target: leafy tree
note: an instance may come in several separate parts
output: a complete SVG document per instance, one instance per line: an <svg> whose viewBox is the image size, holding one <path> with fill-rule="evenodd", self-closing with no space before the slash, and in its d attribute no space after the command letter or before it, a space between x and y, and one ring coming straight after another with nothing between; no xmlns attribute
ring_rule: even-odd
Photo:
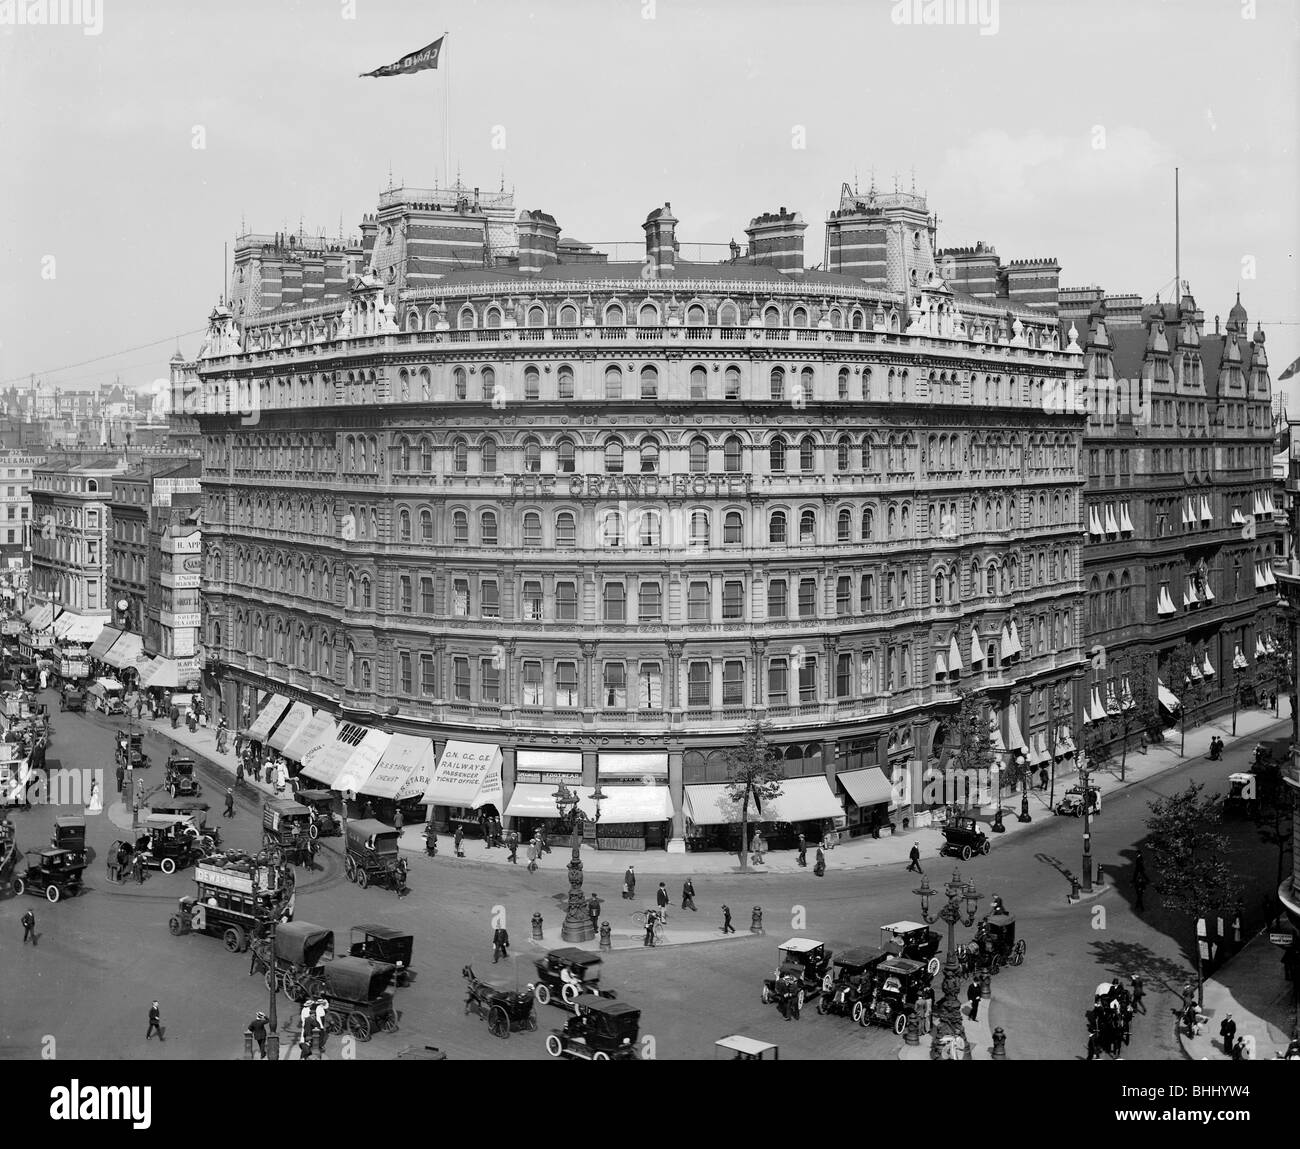
<svg viewBox="0 0 1300 1149"><path fill-rule="evenodd" d="M1194 926L1199 918L1211 919L1221 911L1234 911L1243 899L1243 887L1227 861L1229 840L1220 830L1222 806L1217 796L1203 797L1204 784L1192 784L1183 792L1156 799L1148 804L1147 844L1154 862L1153 885L1166 907L1187 920L1192 931L1193 952L1198 952ZM1201 963L1197 960L1198 993L1200 997Z"/></svg>
<svg viewBox="0 0 1300 1149"><path fill-rule="evenodd" d="M990 717L986 711L983 695L958 689L959 707L952 728L954 751L952 763L959 776L967 781L963 804L969 804L969 784L972 780L983 791L989 783L996 760L991 733ZM994 801L999 796L995 792Z"/></svg>
<svg viewBox="0 0 1300 1149"><path fill-rule="evenodd" d="M747 727L739 745L726 751L725 756L728 780L726 784L728 799L737 806L741 827L740 860L742 872L748 869L749 845L748 829L751 800L757 813L761 814L763 803L779 797L782 791L783 774L778 753L768 742L768 725L756 721Z"/></svg>
<svg viewBox="0 0 1300 1149"><path fill-rule="evenodd" d="M1127 752L1129 739L1133 733L1145 732L1151 741L1155 741L1161 727L1158 711L1158 699L1151 656L1145 654L1134 657L1129 664L1128 678L1130 693L1128 697L1120 699L1121 709L1114 717L1122 735L1120 770L1121 782L1125 779Z"/></svg>
<svg viewBox="0 0 1300 1149"><path fill-rule="evenodd" d="M1166 663L1167 685L1180 698L1182 742L1180 754L1185 753L1185 736L1188 723L1195 725L1200 706L1204 700L1204 682L1192 647L1186 642L1170 650ZM1191 673L1195 666L1196 674Z"/></svg>
<svg viewBox="0 0 1300 1149"><path fill-rule="evenodd" d="M1089 765L1090 771L1099 772L1110 770L1114 763L1111 744L1116 732L1116 720L1108 715L1106 719L1086 725L1083 729L1078 747Z"/></svg>

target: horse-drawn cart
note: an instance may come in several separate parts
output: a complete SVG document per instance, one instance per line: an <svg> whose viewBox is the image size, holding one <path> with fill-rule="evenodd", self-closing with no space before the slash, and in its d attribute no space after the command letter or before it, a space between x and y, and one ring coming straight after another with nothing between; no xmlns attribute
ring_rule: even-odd
<svg viewBox="0 0 1300 1149"><path fill-rule="evenodd" d="M521 991L511 991L495 986L476 977L471 966L467 965L461 971L467 982L466 1014L475 1013L486 1019L489 1033L506 1040L512 1032L537 1030L533 986L527 986Z"/></svg>

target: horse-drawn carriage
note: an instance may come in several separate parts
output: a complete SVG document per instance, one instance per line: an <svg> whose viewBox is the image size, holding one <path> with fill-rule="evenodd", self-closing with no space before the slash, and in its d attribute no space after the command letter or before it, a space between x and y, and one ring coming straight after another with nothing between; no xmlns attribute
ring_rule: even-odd
<svg viewBox="0 0 1300 1149"><path fill-rule="evenodd" d="M981 920L971 941L958 949L958 960L963 975L986 972L992 975L997 973L1006 965L1020 966L1025 958L1027 946L1024 940L1016 938L1016 919L1010 915L1002 914L987 917Z"/></svg>
<svg viewBox="0 0 1300 1149"><path fill-rule="evenodd" d="M301 865L309 855L312 841L310 830L312 823L311 811L297 802L280 799L269 799L263 805L263 846L277 866L284 860Z"/></svg>
<svg viewBox="0 0 1300 1149"><path fill-rule="evenodd" d="M345 875L363 889L372 884L384 885L401 895L407 892L407 863L399 854L399 832L393 827L373 819L358 819L347 822L346 841Z"/></svg>
<svg viewBox="0 0 1300 1149"><path fill-rule="evenodd" d="M1122 1046L1129 1044L1131 1022L1134 1011L1132 999L1122 982L1106 982L1096 986L1093 1007L1086 1014L1091 1034L1095 1036L1102 1051L1118 1058Z"/></svg>
<svg viewBox="0 0 1300 1149"><path fill-rule="evenodd" d="M394 984L398 988L409 986L415 975L411 967L413 951L413 937L411 933L376 924L352 926L350 933L349 955L391 964L395 967Z"/></svg>
<svg viewBox="0 0 1300 1149"><path fill-rule="evenodd" d="M360 957L346 956L324 963L317 977L311 979L312 996L327 1000L326 1027L329 1032L339 1034L346 1032L362 1041L368 1041L375 1030L391 1033L399 1030L398 1016L393 1004L394 994L390 986L396 971L393 965Z"/></svg>
<svg viewBox="0 0 1300 1149"><path fill-rule="evenodd" d="M252 957L249 974L264 970L267 988L281 990L289 1000L300 1004L313 994L314 981L321 975L325 959L333 954L334 940L333 932L306 922L281 922L274 931L274 955L270 937L255 938L251 943Z"/></svg>
<svg viewBox="0 0 1300 1149"><path fill-rule="evenodd" d="M467 982L466 1014L473 1012L486 1019L489 1033L506 1040L512 1032L536 1030L535 999L531 986L527 986L521 991L511 991L495 986L476 977L471 966L467 965L461 971Z"/></svg>

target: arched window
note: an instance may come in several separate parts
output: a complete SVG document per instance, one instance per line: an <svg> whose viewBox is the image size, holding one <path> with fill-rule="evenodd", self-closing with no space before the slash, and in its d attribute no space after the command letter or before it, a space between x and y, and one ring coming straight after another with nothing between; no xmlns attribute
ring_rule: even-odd
<svg viewBox="0 0 1300 1149"><path fill-rule="evenodd" d="M792 310L791 321L791 326L803 328L808 326L808 311L802 306L797 306Z"/></svg>
<svg viewBox="0 0 1300 1149"><path fill-rule="evenodd" d="M496 512L487 510L480 513L480 544L486 546L495 546L498 542L498 526Z"/></svg>
<svg viewBox="0 0 1300 1149"><path fill-rule="evenodd" d="M410 510L403 508L399 512L399 530L398 532L400 541L410 541L412 537L411 520Z"/></svg>
<svg viewBox="0 0 1300 1149"><path fill-rule="evenodd" d="M850 511L846 508L839 511L837 517L837 542L848 542L852 541L852 516Z"/></svg>
<svg viewBox="0 0 1300 1149"><path fill-rule="evenodd" d="M419 442L420 464L421 470L427 472L433 469L433 454L432 441L427 437L422 437Z"/></svg>
<svg viewBox="0 0 1300 1149"><path fill-rule="evenodd" d="M772 439L769 449L769 462L771 473L784 473L786 466L786 442L783 436L777 435Z"/></svg>
<svg viewBox="0 0 1300 1149"><path fill-rule="evenodd" d="M524 468L526 472L539 473L541 469L541 445L536 437L530 436L525 439L523 444L524 452Z"/></svg>
<svg viewBox="0 0 1300 1149"><path fill-rule="evenodd" d="M773 328L781 326L781 318L779 309L774 305L769 305L764 311L763 315L764 319L764 324L766 327Z"/></svg>
<svg viewBox="0 0 1300 1149"><path fill-rule="evenodd" d="M861 514L861 541L871 541L874 537L874 513L872 507L864 507Z"/></svg>
<svg viewBox="0 0 1300 1149"><path fill-rule="evenodd" d="M933 579L933 600L936 605L942 605L945 601L945 596L946 582L944 572L941 568L935 572Z"/></svg>
<svg viewBox="0 0 1300 1149"><path fill-rule="evenodd" d="M705 438L698 436L691 440L689 451L689 464L691 473L708 473L708 444Z"/></svg>
<svg viewBox="0 0 1300 1149"><path fill-rule="evenodd" d="M841 400L846 400L850 398L849 388L850 386L850 371L846 366L839 369L837 377L837 397Z"/></svg>
<svg viewBox="0 0 1300 1149"><path fill-rule="evenodd" d="M739 369L734 366L728 366L724 374L724 399L738 399L740 395L741 378Z"/></svg>
<svg viewBox="0 0 1300 1149"><path fill-rule="evenodd" d="M484 366L480 374L482 399L487 402L493 402L497 397L495 370L489 366Z"/></svg>
<svg viewBox="0 0 1300 1149"><path fill-rule="evenodd" d="M690 374L690 399L695 400L703 400L708 397L707 378L707 370L702 366L697 365L692 368Z"/></svg>
<svg viewBox="0 0 1300 1149"><path fill-rule="evenodd" d="M738 311L734 304L727 302L721 305L718 314L718 321L720 326L727 327L735 327L738 323Z"/></svg>
<svg viewBox="0 0 1300 1149"><path fill-rule="evenodd" d="M453 441L453 468L456 473L466 473L468 469L468 443L462 438L458 438Z"/></svg>
<svg viewBox="0 0 1300 1149"><path fill-rule="evenodd" d="M659 445L653 437L647 437L640 443L640 472L646 474L657 474L659 463Z"/></svg>
<svg viewBox="0 0 1300 1149"><path fill-rule="evenodd" d="M783 368L778 366L772 368L770 375L770 396L773 401L783 401L785 397L785 373Z"/></svg>
<svg viewBox="0 0 1300 1149"><path fill-rule="evenodd" d="M523 538L525 547L540 547L542 542L541 518L537 512L530 511L525 513L523 520Z"/></svg>
<svg viewBox="0 0 1300 1149"><path fill-rule="evenodd" d="M787 523L785 511L774 511L769 521L769 543L784 545L787 541Z"/></svg>
<svg viewBox="0 0 1300 1149"><path fill-rule="evenodd" d="M494 474L497 469L497 446L495 441L489 437L485 437L480 444L481 469L483 474Z"/></svg>
<svg viewBox="0 0 1300 1149"><path fill-rule="evenodd" d="M637 322L639 326L658 326L660 321L658 307L650 301L646 301L639 307L638 311Z"/></svg>
<svg viewBox="0 0 1300 1149"><path fill-rule="evenodd" d="M743 543L743 522L741 513L737 511L727 511L724 520L724 545L738 545Z"/></svg>
<svg viewBox="0 0 1300 1149"><path fill-rule="evenodd" d="M493 306L488 309L486 313L486 326L493 329L501 327L502 313L498 307Z"/></svg>
<svg viewBox="0 0 1300 1149"><path fill-rule="evenodd" d="M836 449L836 465L838 471L847 471L851 464L852 440L846 435L839 438Z"/></svg>
<svg viewBox="0 0 1300 1149"><path fill-rule="evenodd" d="M610 365L605 371L605 399L610 400L621 400L623 396L623 381L621 368L615 365Z"/></svg>
<svg viewBox="0 0 1300 1149"><path fill-rule="evenodd" d="M427 508L422 508L419 513L420 525L420 536L422 541L430 543L433 539L433 518L431 510Z"/></svg>
<svg viewBox="0 0 1300 1149"><path fill-rule="evenodd" d="M710 518L707 511L697 509L691 513L690 528L690 541L692 546L708 546L710 539Z"/></svg>
<svg viewBox="0 0 1300 1149"><path fill-rule="evenodd" d="M800 469L804 472L810 472L815 468L816 448L814 439L810 436L804 436L800 442Z"/></svg>
<svg viewBox="0 0 1300 1149"><path fill-rule="evenodd" d="M657 399L658 383L658 373L655 367L647 365L640 371L640 398L645 399Z"/></svg>
<svg viewBox="0 0 1300 1149"><path fill-rule="evenodd" d="M545 308L538 304L535 304L529 308L527 315L527 327L545 327L547 318Z"/></svg>
<svg viewBox="0 0 1300 1149"><path fill-rule="evenodd" d="M611 437L606 443L604 451L604 465L606 473L623 473L623 443L616 437Z"/></svg>
<svg viewBox="0 0 1300 1149"><path fill-rule="evenodd" d="M617 303L612 303L606 309L604 313L604 324L610 326L622 326L625 322L625 313L623 307Z"/></svg>
<svg viewBox="0 0 1300 1149"><path fill-rule="evenodd" d="M465 369L461 367L456 367L453 371L453 397L457 400L463 400L467 399L467 375Z"/></svg>
<svg viewBox="0 0 1300 1149"><path fill-rule="evenodd" d="M577 309L572 305L566 304L559 310L558 325L562 327L574 327L578 325L579 317Z"/></svg>
<svg viewBox="0 0 1300 1149"><path fill-rule="evenodd" d="M362 575L360 579L360 605L362 609L371 609L373 604L371 578L367 575Z"/></svg>
<svg viewBox="0 0 1300 1149"><path fill-rule="evenodd" d="M399 448L398 452L399 458L399 469L404 472L410 471L411 467L411 447L410 440L404 436L399 439Z"/></svg>
<svg viewBox="0 0 1300 1149"><path fill-rule="evenodd" d="M556 515L555 526L557 547L564 548L572 548L576 546L576 524L574 514L568 511L561 511Z"/></svg>
<svg viewBox="0 0 1300 1149"><path fill-rule="evenodd" d="M799 539L801 545L812 545L816 540L816 516L814 511L807 509L800 514Z"/></svg>
<svg viewBox="0 0 1300 1149"><path fill-rule="evenodd" d="M562 438L557 444L557 465L560 473L574 473L576 466L575 448L573 442L567 438Z"/></svg>
<svg viewBox="0 0 1300 1149"><path fill-rule="evenodd" d="M618 547L623 545L624 529L623 518L621 512L617 510L610 510L604 513L602 525L602 542L605 547Z"/></svg>
<svg viewBox="0 0 1300 1149"><path fill-rule="evenodd" d="M573 370L569 366L565 365L559 368L557 372L557 397L561 399L570 399L575 397Z"/></svg>
<svg viewBox="0 0 1300 1149"><path fill-rule="evenodd" d="M453 538L455 543L468 544L469 540L468 519L466 511L457 510L453 515Z"/></svg>
<svg viewBox="0 0 1300 1149"><path fill-rule="evenodd" d="M525 369L524 376L524 400L540 400L540 373L535 366L530 366Z"/></svg>
<svg viewBox="0 0 1300 1149"><path fill-rule="evenodd" d="M724 472L741 472L743 463L743 450L741 440L735 436L729 436L724 443Z"/></svg>

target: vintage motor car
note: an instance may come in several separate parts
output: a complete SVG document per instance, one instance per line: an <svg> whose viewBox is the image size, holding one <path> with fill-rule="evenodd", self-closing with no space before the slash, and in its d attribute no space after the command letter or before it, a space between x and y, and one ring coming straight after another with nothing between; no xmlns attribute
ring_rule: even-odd
<svg viewBox="0 0 1300 1149"><path fill-rule="evenodd" d="M390 986L396 971L394 966L360 957L346 956L325 963L308 988L309 996L327 999L326 1028L332 1033L347 1033L362 1041L368 1041L375 1031L398 1032L399 1017L394 1005L394 994Z"/></svg>
<svg viewBox="0 0 1300 1149"><path fill-rule="evenodd" d="M86 821L83 815L66 815L55 818L51 842L51 846L56 849L66 850L82 863L86 863Z"/></svg>
<svg viewBox="0 0 1300 1149"><path fill-rule="evenodd" d="M334 811L336 797L330 790L312 789L298 789L294 795L294 800L309 809L312 819L309 829L310 836L314 839L322 837L342 835L342 817Z"/></svg>
<svg viewBox="0 0 1300 1149"><path fill-rule="evenodd" d="M372 884L383 885L401 894L407 891L407 863L399 854L399 832L393 827L373 819L358 819L347 822L346 842L345 875L363 889Z"/></svg>
<svg viewBox="0 0 1300 1149"><path fill-rule="evenodd" d="M481 980L474 973L472 966L468 965L461 972L467 983L466 1014L475 1013L486 1019L489 1032L499 1038L508 1039L511 1032L536 1030L535 998L529 985L520 990L509 990Z"/></svg>
<svg viewBox="0 0 1300 1149"><path fill-rule="evenodd" d="M931 977L923 963L907 958L888 956L873 970L873 983L866 1008L861 1019L862 1026L877 1025L892 1028L899 1036L906 1031L908 1009L914 1009L921 993L930 985Z"/></svg>
<svg viewBox="0 0 1300 1149"><path fill-rule="evenodd" d="M1087 793L1081 785L1072 785L1063 794L1054 811L1055 815L1081 817L1085 811L1094 816L1101 812L1101 791L1099 787L1093 786L1088 787Z"/></svg>
<svg viewBox="0 0 1300 1149"><path fill-rule="evenodd" d="M315 979L321 975L324 962L334 954L334 936L332 931L300 920L279 923L274 933L274 947L270 937L258 937L251 942L252 956L249 973L264 972L267 988L282 991L289 1000L300 1004L312 994Z"/></svg>
<svg viewBox="0 0 1300 1149"><path fill-rule="evenodd" d="M28 851L25 856L25 868L20 876L13 878L13 890L16 895L25 893L35 896L44 896L53 904L66 897L74 897L84 889L83 874L86 864L81 854L62 849L50 848L38 851Z"/></svg>
<svg viewBox="0 0 1300 1149"><path fill-rule="evenodd" d="M145 867L158 869L166 875L196 863L216 848L206 846L191 815L177 813L169 814L150 813L145 821L145 832L136 843L136 849Z"/></svg>
<svg viewBox="0 0 1300 1149"><path fill-rule="evenodd" d="M125 713L124 695L126 690L120 681L102 677L95 680L87 690L87 702L93 709L108 715L119 715Z"/></svg>
<svg viewBox="0 0 1300 1149"><path fill-rule="evenodd" d="M534 984L533 992L537 1002L542 1005L550 1003L572 1010L579 997L585 995L614 999L618 995L600 987L602 960L599 955L571 947L563 947L551 951L535 961L537 980Z"/></svg>
<svg viewBox="0 0 1300 1149"><path fill-rule="evenodd" d="M871 947L856 947L836 953L832 963L835 975L831 988L818 999L817 1013L831 1013L851 1017L852 1021L860 1022L872 984L872 972L887 955L881 950Z"/></svg>
<svg viewBox="0 0 1300 1149"><path fill-rule="evenodd" d="M118 731L116 742L116 763L131 769L147 769L150 765L150 759L143 749L143 735L139 732Z"/></svg>
<svg viewBox="0 0 1300 1149"><path fill-rule="evenodd" d="M592 1060L640 1060L639 1021L641 1011L624 1002L583 994L574 1002L574 1016L567 1020L563 1030L556 1030L547 1036L545 1046L549 1055L558 1058L563 1056Z"/></svg>
<svg viewBox="0 0 1300 1149"><path fill-rule="evenodd" d="M945 841L940 850L940 854L960 857L964 861L970 859L975 853L987 855L992 847L986 834L978 828L977 819L968 815L955 815L943 825L942 830Z"/></svg>
<svg viewBox="0 0 1300 1149"><path fill-rule="evenodd" d="M731 1035L715 1041L715 1060L779 1060L779 1047L771 1043L757 1040L743 1035Z"/></svg>
<svg viewBox="0 0 1300 1149"><path fill-rule="evenodd" d="M173 797L197 797L201 791L201 787L195 775L195 760L187 757L169 758L163 785Z"/></svg>
<svg viewBox="0 0 1300 1149"><path fill-rule="evenodd" d="M941 964L937 956L942 940L939 934L922 923L911 921L900 921L880 927L880 949L886 953L922 962L933 977L938 972Z"/></svg>
<svg viewBox="0 0 1300 1149"><path fill-rule="evenodd" d="M1236 772L1227 776L1228 790L1223 803L1223 813L1225 817L1241 816L1250 817L1257 811L1259 804L1257 797L1258 778L1254 773Z"/></svg>
<svg viewBox="0 0 1300 1149"><path fill-rule="evenodd" d="M269 799L263 805L263 846L275 864L287 860L297 864L304 860L311 842L310 827L312 823L311 810L295 801L280 799Z"/></svg>
<svg viewBox="0 0 1300 1149"><path fill-rule="evenodd" d="M796 937L783 942L778 950L778 966L772 978L764 980L760 998L766 1005L781 997L780 981L784 978L793 976L797 980L800 1009L805 1000L830 991L835 979L831 966L833 956L826 951L824 943L810 939Z"/></svg>
<svg viewBox="0 0 1300 1149"><path fill-rule="evenodd" d="M350 935L349 955L392 964L395 968L394 985L399 988L408 986L414 978L411 963L413 951L413 935L408 932L377 924L351 926Z"/></svg>
<svg viewBox="0 0 1300 1149"><path fill-rule="evenodd" d="M86 694L79 689L71 688L65 688L60 695L60 710L68 712L84 712L86 708Z"/></svg>
<svg viewBox="0 0 1300 1149"><path fill-rule="evenodd" d="M221 828L214 824L209 824L208 817L210 810L209 804L193 797L181 797L173 798L160 796L150 797L150 811L154 814L174 814L188 817L204 851L208 854L221 849Z"/></svg>

